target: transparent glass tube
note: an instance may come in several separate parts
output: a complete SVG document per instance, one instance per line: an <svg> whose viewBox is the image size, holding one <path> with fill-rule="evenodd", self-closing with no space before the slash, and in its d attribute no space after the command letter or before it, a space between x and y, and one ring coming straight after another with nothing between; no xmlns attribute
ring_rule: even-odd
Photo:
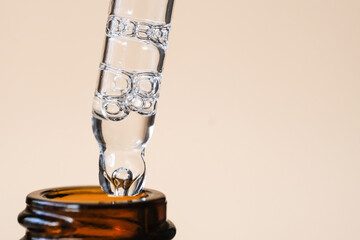
<svg viewBox="0 0 360 240"><path fill-rule="evenodd" d="M106 25L106 36L103 56L100 66L100 71L93 103L93 132L100 146L99 169L99 183L106 194L119 196L131 196L139 194L144 187L146 168L144 158L146 145L152 134L162 78L162 73L165 55L167 49L171 18L174 0L112 0Z"/></svg>

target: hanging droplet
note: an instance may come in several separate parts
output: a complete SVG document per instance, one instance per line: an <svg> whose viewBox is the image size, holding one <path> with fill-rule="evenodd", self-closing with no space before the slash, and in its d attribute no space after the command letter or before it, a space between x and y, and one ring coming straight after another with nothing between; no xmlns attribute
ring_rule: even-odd
<svg viewBox="0 0 360 240"><path fill-rule="evenodd" d="M132 171L124 167L120 167L113 172L111 179L115 189L115 196L120 196L127 195L128 190L130 187L133 181L133 176Z"/></svg>

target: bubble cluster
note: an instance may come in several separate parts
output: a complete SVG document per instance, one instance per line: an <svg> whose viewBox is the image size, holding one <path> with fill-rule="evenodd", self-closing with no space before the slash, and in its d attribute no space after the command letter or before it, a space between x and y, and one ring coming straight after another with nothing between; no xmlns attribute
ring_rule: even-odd
<svg viewBox="0 0 360 240"><path fill-rule="evenodd" d="M96 104L101 105L101 115L106 119L116 121L121 120L128 116L131 111L136 112L142 115L149 116L156 114L156 107L159 94L158 94L161 81L161 75L156 72L136 72L130 73L110 66L105 64L101 64L100 68L102 72L101 76L103 84L99 88L95 95Z"/></svg>
<svg viewBox="0 0 360 240"><path fill-rule="evenodd" d="M106 27L106 35L109 37L134 37L141 40L149 41L158 46L166 50L168 43L168 38L170 29L170 25L147 23L143 22L139 22L132 20L111 15L108 20Z"/></svg>

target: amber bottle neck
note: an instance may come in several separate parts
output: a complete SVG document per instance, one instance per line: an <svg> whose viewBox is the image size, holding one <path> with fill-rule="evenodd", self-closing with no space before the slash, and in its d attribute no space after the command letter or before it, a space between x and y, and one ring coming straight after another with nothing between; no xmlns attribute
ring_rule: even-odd
<svg viewBox="0 0 360 240"><path fill-rule="evenodd" d="M18 220L20 224L26 228L26 234L23 239L100 239L110 239L143 240L147 239L160 240L169 240L173 238L176 232L175 227L166 217L166 200L165 195L158 191L147 189L144 193L137 197L117 198L109 197L103 193L99 187L70 187L66 188L51 189L36 191L28 195L26 200L27 206L25 210L19 214Z"/></svg>

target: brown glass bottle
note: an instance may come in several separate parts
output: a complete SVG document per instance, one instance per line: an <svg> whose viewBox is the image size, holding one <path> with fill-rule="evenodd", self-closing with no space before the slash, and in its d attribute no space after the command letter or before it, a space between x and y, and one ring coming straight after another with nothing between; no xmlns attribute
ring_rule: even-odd
<svg viewBox="0 0 360 240"><path fill-rule="evenodd" d="M81 239L92 240L92 239L111 240L115 239L122 240L170 240L175 236L176 230L174 225L166 218L166 200L165 195L158 191L147 189L141 194L135 197L110 197L103 193L99 187L92 186L90 187L69 187L36 191L28 195L26 200L27 206L25 210L19 214L18 219L19 223L27 229L26 234L21 240L33 240L68 239L77 240Z"/></svg>

